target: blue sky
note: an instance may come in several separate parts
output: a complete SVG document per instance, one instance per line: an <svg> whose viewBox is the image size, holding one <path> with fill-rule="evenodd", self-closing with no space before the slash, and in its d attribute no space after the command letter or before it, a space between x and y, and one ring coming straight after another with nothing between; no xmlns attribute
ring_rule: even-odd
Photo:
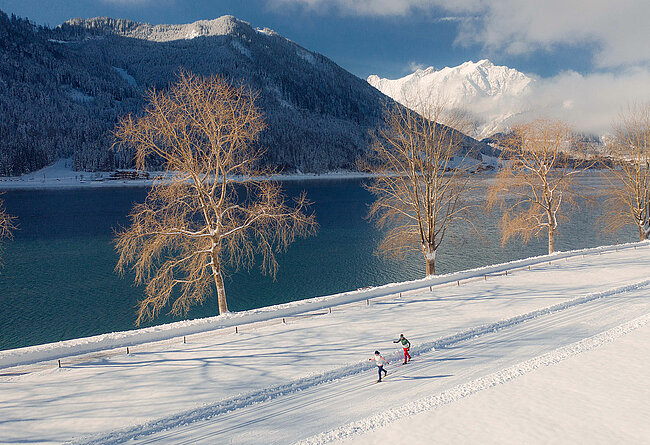
<svg viewBox="0 0 650 445"><path fill-rule="evenodd" d="M353 73L364 78L371 74L394 78L410 73L416 67L435 67L454 66L466 61L488 58L498 65L505 65L543 77L549 77L566 70L588 73L593 70L594 43L586 40L577 43L556 42L552 45L531 45L523 52L512 51L502 43L486 46L479 36L467 36L468 30L482 27L481 15L491 14L489 9L476 9L468 1L468 6L449 8L442 1L400 0L223 0L218 1L190 0L0 0L0 10L29 18L36 23L55 26L72 17L108 16L152 23L186 23L231 14L250 23L256 27L268 27L309 49L322 53Z"/></svg>

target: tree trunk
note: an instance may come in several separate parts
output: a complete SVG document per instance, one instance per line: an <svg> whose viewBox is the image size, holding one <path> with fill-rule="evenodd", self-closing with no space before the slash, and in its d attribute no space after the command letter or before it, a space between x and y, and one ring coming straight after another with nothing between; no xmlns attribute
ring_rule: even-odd
<svg viewBox="0 0 650 445"><path fill-rule="evenodd" d="M644 212L645 216L645 220L643 224L639 229L641 233L641 241L646 241L644 240L650 239L650 197L649 198L646 193L646 202ZM646 171L650 170L650 165L646 162Z"/></svg>
<svg viewBox="0 0 650 445"><path fill-rule="evenodd" d="M212 265L213 274L217 291L218 304L219 310L219 314L223 314L228 312L227 304L226 299L225 287L220 269L216 267L214 263Z"/></svg>
<svg viewBox="0 0 650 445"><path fill-rule="evenodd" d="M436 250L431 246L427 246L423 249L424 253L426 268L426 275L428 276L435 275L435 264Z"/></svg>
<svg viewBox="0 0 650 445"><path fill-rule="evenodd" d="M548 234L548 253L550 254L554 252L554 229L553 225L549 225Z"/></svg>

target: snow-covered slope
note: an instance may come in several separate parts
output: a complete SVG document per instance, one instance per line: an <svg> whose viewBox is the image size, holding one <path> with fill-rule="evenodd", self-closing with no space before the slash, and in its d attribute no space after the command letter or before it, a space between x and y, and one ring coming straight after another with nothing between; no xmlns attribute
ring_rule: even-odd
<svg viewBox="0 0 650 445"><path fill-rule="evenodd" d="M151 343L119 343L123 347L70 358L60 343L61 369L56 360L0 369L0 441L11 443L194 443L286 444L305 439L310 444L345 438L445 404L456 404L484 390L498 391L509 382L582 353L648 324L650 310L648 270L650 263L648 242L545 256L508 264L508 275L482 269L441 277L439 284L400 293L402 285L372 289L338 306L343 300L320 301L322 309L287 315L298 306L266 308L280 318L263 320L258 312L255 324L235 324L240 329L199 330L190 335L171 325L168 340ZM532 428L549 430L549 434L531 438L526 443L589 443L589 424L567 421L572 435L551 427L553 420L531 413ZM648 423L639 416L621 416L603 442L616 437L617 428L625 428L625 443L643 443ZM604 396L606 401L644 409L647 405L645 393L603 393L601 384L588 393ZM374 385L376 373L367 357L378 348L389 361L390 376L380 385ZM398 364L402 351L392 342L402 332L411 340L413 360L406 367ZM607 367L622 379L647 375L647 368L637 369ZM480 427L459 415L453 425L479 435ZM535 402L506 396L501 403L525 410ZM16 358L38 352L33 347L9 352ZM599 425L613 420L596 411L591 420ZM83 353L84 340L69 345ZM132 341L146 333L142 331L131 333ZM391 432L387 443L398 443Z"/></svg>
<svg viewBox="0 0 650 445"><path fill-rule="evenodd" d="M366 420L358 432L366 432L342 443L349 445L375 443L403 443L411 445L427 445L432 443L431 438L435 436L435 443L462 444L586 444L643 443L650 435L650 412L647 401L650 397L650 387L647 383L648 362L650 358L650 325L646 316L582 341L552 352L491 376L495 380L504 379L491 388L489 379L485 379L486 389L451 403L447 400L434 407L430 406L416 413L417 408L393 422L386 413L381 413L384 420L383 427ZM524 373L526 366L536 366L533 372Z"/></svg>
<svg viewBox="0 0 650 445"><path fill-rule="evenodd" d="M428 104L432 104L439 100L445 101L450 107L466 109L473 113L477 120L476 136L485 137L503 129L509 119L522 111L524 99L530 92L534 84L534 79L514 69L504 66L497 66L486 59L475 62L469 61L455 67L446 67L438 71L432 67L420 69L402 78L391 80L372 75L367 78L368 83L395 100L418 111Z"/></svg>

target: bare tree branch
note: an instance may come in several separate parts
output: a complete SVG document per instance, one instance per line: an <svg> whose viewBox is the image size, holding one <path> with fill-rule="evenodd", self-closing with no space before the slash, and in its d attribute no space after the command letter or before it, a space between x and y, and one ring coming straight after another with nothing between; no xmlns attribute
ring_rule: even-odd
<svg viewBox="0 0 650 445"><path fill-rule="evenodd" d="M0 240L9 239L13 238L13 232L16 228L15 223L16 217L8 214L4 208L4 204L2 200L0 200Z"/></svg>

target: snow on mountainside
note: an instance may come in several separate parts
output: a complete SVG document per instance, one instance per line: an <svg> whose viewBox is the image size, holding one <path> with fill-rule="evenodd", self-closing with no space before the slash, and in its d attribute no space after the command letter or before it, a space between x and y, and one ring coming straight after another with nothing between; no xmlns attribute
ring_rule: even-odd
<svg viewBox="0 0 650 445"><path fill-rule="evenodd" d="M318 173L357 169L357 159L367 154L370 140L367 132L381 124L386 97L362 79L348 72L321 54L308 50L267 28L254 28L247 22L228 16L186 24L152 24L102 17L70 20L55 28L35 27L27 20L8 16L0 10L0 109L4 110L0 124L0 139L6 144L0 152L0 176L15 176L36 171L63 158L71 158L75 171L109 171L119 168L132 168L132 154L127 150L118 152L107 150L113 142L112 129L119 116L140 112L145 105L145 94L150 88L163 89L176 79L180 68L202 75L220 75L235 83L243 82L259 93L257 104L264 111L267 127L260 137L260 144L266 149L264 162L286 172ZM493 155L489 146L468 138L464 142L465 149L478 159L478 152ZM153 159L149 169L160 168Z"/></svg>
<svg viewBox="0 0 650 445"><path fill-rule="evenodd" d="M66 21L66 25L83 27L93 30L119 34L123 36L158 42L165 42L177 40L189 40L199 37L219 36L232 34L241 22L229 14L212 20L201 20L187 24L162 24L154 25L147 23L142 23L124 19L116 19L105 17L99 17L88 19L77 18Z"/></svg>
<svg viewBox="0 0 650 445"><path fill-rule="evenodd" d="M486 137L507 127L508 120L524 111L524 102L534 85L534 79L514 69L504 66L497 66L485 59L478 62L469 61L455 67L446 67L438 71L432 67L417 70L413 73L402 78L391 80L372 75L367 78L368 83L395 100L416 110L420 109L425 104L430 104L440 99L447 101L450 107L467 109L476 117L476 136L480 138Z"/></svg>

